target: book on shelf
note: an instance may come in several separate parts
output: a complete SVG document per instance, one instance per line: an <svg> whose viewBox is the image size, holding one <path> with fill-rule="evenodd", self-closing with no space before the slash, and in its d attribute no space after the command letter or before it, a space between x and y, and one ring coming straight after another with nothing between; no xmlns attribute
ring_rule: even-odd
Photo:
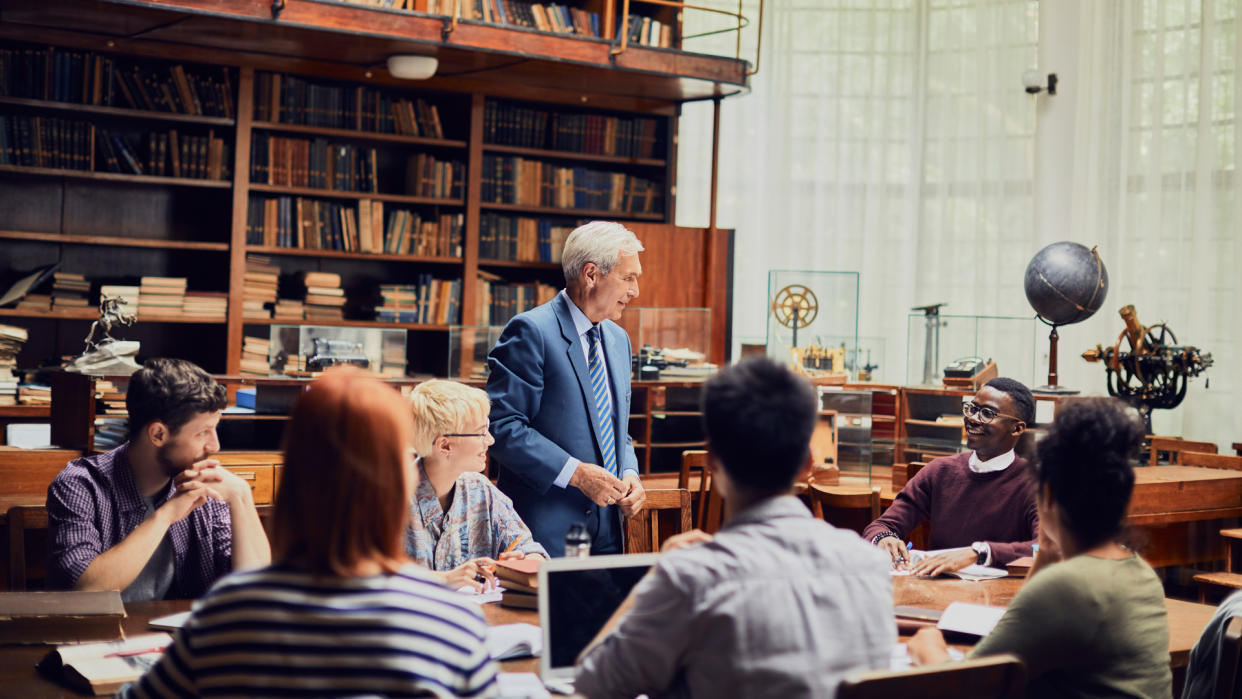
<svg viewBox="0 0 1242 699"><path fill-rule="evenodd" d="M251 245L367 253L404 254L460 257L462 253L464 214L444 214L425 221L418 212L385 207L381 201L363 200L356 206L299 197L264 197L251 195L247 218L247 243Z"/></svg>
<svg viewBox="0 0 1242 699"><path fill-rule="evenodd" d="M240 370L242 374L265 376L270 373L269 355L271 346L270 339L265 337L244 336L240 364Z"/></svg>
<svg viewBox="0 0 1242 699"><path fill-rule="evenodd" d="M556 295L556 289L540 282L506 284L494 275L480 272L477 286L479 303L480 325L503 325L516 315L551 300Z"/></svg>
<svg viewBox="0 0 1242 699"><path fill-rule="evenodd" d="M10 592L0 596L0 643L34 644L51 643L75 643L122 638L122 620L126 614L118 591L85 592L81 591L62 591L58 592Z"/></svg>
<svg viewBox="0 0 1242 699"><path fill-rule="evenodd" d="M186 66L179 63L131 60L106 54L54 47L18 46L0 47L0 94L11 97L216 117L234 118L232 70L226 67Z"/></svg>
<svg viewBox="0 0 1242 699"><path fill-rule="evenodd" d="M86 122L48 117L9 114L0 117L0 164L86 171L91 171L91 155L96 134L94 127Z"/></svg>
<svg viewBox="0 0 1242 699"><path fill-rule="evenodd" d="M584 209L626 214L657 214L663 211L662 189L657 182L623 173L600 171L584 167L563 167L551 163L514 156L483 155L482 174L482 201L490 203L569 209Z"/></svg>
<svg viewBox="0 0 1242 699"><path fill-rule="evenodd" d="M461 19L534 29L541 31L600 38L600 19L598 13L567 5L548 3L534 3L517 0L474 0L457 4L458 15ZM449 0L429 0L427 12L434 14L451 14L455 5Z"/></svg>
<svg viewBox="0 0 1242 699"><path fill-rule="evenodd" d="M572 225L556 225L549 220L500 214L493 212L482 212L479 225L479 255L481 259L552 263L560 263L565 240L576 227Z"/></svg>
<svg viewBox="0 0 1242 699"><path fill-rule="evenodd" d="M53 283L51 295L53 310L68 308L84 308L90 306L88 297L91 289L91 284L82 274L62 272L53 273Z"/></svg>
<svg viewBox="0 0 1242 699"><path fill-rule="evenodd" d="M39 672L45 675L59 678L77 691L95 695L110 695L119 691L124 685L136 681L162 657L164 649L173 641L168 633L139 634L127 639L110 642L60 646L50 652L38 665Z"/></svg>
<svg viewBox="0 0 1242 699"><path fill-rule="evenodd" d="M430 273L418 274L416 284L380 284L381 304L375 308L375 319L387 322L435 324L459 324L462 280L435 279Z"/></svg>
<svg viewBox="0 0 1242 699"><path fill-rule="evenodd" d="M380 166L377 148L334 143L322 138L309 139L279 137L258 130L253 137L251 161L251 182L280 186L304 187L338 191L379 192L378 173Z"/></svg>
<svg viewBox="0 0 1242 699"><path fill-rule="evenodd" d="M463 198L465 186L465 164L460 161L441 160L422 152L407 159L406 180L407 193L416 196L437 198L458 199Z"/></svg>
<svg viewBox="0 0 1242 699"><path fill-rule="evenodd" d="M259 72L255 77L254 117L256 121L443 139L444 133L438 105L422 98L408 99L395 90L383 90L361 85L346 85L308 80L287 74Z"/></svg>
<svg viewBox="0 0 1242 699"><path fill-rule="evenodd" d="M598 155L651 159L662 158L664 148L661 136L661 121L655 118L606 116L597 114L559 113L500 100L488 100L485 105L484 120L484 141L489 144L557 150Z"/></svg>

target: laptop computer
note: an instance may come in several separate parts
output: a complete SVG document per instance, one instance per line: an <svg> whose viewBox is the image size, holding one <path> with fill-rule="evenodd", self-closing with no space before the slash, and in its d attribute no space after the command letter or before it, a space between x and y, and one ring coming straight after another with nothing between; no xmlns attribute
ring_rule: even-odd
<svg viewBox="0 0 1242 699"><path fill-rule="evenodd" d="M576 659L625 599L631 590L646 574L659 558L659 554L632 554L550 559L541 565L538 575L538 609L543 638L543 651L540 657L541 679L554 692L571 692Z"/></svg>

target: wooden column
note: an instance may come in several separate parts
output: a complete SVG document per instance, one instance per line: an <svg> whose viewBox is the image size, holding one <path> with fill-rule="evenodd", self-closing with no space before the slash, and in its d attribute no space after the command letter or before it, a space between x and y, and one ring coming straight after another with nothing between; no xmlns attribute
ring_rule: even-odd
<svg viewBox="0 0 1242 699"><path fill-rule="evenodd" d="M244 321L243 297L245 266L246 227L248 203L251 137L252 133L254 68L244 67L240 69L236 104L235 157L233 171L232 226L230 239L227 329L226 374L239 375Z"/></svg>

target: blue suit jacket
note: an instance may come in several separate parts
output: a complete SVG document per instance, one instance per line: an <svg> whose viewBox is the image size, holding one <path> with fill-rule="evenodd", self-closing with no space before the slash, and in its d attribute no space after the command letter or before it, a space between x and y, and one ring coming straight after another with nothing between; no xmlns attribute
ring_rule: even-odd
<svg viewBox="0 0 1242 699"><path fill-rule="evenodd" d="M514 507L531 530L534 538L554 556L562 555L566 531L573 523L588 521L598 507L576 488L553 485L570 455L586 463L602 465L601 440L586 362L569 308L570 301L560 293L553 300L511 319L488 357L490 373L486 389L492 401L491 430L496 442L488 451L499 465L498 487L513 500ZM639 470L628 428L631 395L630 384L631 348L627 333L607 319L599 324L614 406L613 419L619 472ZM620 518L617 506L604 508L604 516Z"/></svg>

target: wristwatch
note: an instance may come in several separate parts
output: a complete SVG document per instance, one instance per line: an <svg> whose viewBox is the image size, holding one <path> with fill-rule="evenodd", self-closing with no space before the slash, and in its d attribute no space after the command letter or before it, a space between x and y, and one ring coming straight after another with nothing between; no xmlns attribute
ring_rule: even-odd
<svg viewBox="0 0 1242 699"><path fill-rule="evenodd" d="M970 548L976 553L976 564L981 566L985 564L990 555L990 546L985 542L977 541L972 543Z"/></svg>

